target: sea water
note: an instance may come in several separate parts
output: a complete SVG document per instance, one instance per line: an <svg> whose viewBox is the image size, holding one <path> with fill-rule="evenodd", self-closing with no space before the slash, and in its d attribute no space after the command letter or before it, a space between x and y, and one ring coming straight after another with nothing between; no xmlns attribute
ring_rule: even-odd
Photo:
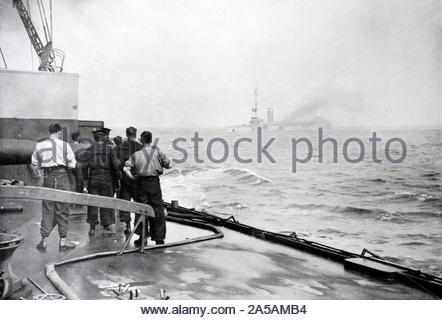
<svg viewBox="0 0 442 320"><path fill-rule="evenodd" d="M337 142L337 161L333 162L333 144L323 144L323 163L318 162L318 128L291 130L262 131L263 144L274 138L267 150L275 162L264 156L259 163L256 129L235 132L221 128L208 129L150 128L139 127L137 131L152 130L154 137L159 138L158 145L170 158L182 162L183 153L173 147L173 139L182 138L178 145L187 152L187 159L181 163L175 163L173 168L164 172L161 181L164 201L178 200L182 206L206 210L222 217L234 216L240 222L270 231L288 234L295 232L300 237L357 253L366 248L376 254L402 264L441 276L442 249L440 168L442 167L441 138L439 130L418 129L412 130L375 130L381 141L376 146L377 157L381 162L375 162L372 157L373 147L369 140L374 130L362 129L324 129L324 137L333 137ZM298 139L304 137L311 140L313 148L313 156L307 163L298 163L296 173L292 169L293 160L292 139ZM357 138L364 142L365 156L359 163L350 163L343 158L343 145L348 138ZM394 137L399 138L406 142L406 158L400 163L392 163L386 159L385 150L387 140ZM389 151L391 158L397 159L401 157L403 150L400 144L391 143ZM241 138L252 139L238 145L237 153L241 159L253 159L248 163L241 163L234 157L234 143ZM348 149L348 157L358 159L361 147L354 143ZM194 160L195 144L191 139L196 131L203 140L198 146L198 159ZM208 154L208 142L216 137L226 140L229 154L225 157L225 145L219 142L212 143ZM303 158L308 150L304 148L297 148L298 157ZM215 163L210 159L222 159L226 161ZM124 130L120 128L119 132L123 137Z"/></svg>

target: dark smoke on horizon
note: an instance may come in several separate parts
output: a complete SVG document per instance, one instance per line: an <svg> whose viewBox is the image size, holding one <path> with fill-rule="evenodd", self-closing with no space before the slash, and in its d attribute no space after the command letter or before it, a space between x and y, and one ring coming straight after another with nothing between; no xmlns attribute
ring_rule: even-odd
<svg viewBox="0 0 442 320"><path fill-rule="evenodd" d="M326 126L335 125L339 125L333 116L336 110L343 111L347 114L355 114L364 111L367 107L367 103L362 94L358 93L354 90L338 88L334 85L329 85L328 89L319 89L308 97L305 97L298 107L297 105L294 109L288 116L284 118L283 123L288 123L308 125L316 124Z"/></svg>

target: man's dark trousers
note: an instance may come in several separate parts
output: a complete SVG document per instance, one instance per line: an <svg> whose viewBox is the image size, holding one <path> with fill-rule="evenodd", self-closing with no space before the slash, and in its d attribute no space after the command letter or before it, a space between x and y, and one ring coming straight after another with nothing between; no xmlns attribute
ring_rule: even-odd
<svg viewBox="0 0 442 320"><path fill-rule="evenodd" d="M138 191L138 186L136 182L129 178L124 175L123 176L121 180L121 187L118 196L118 198L129 201L132 199L137 202L139 202L138 199L137 195ZM119 211L120 221L123 222L129 222L131 221L130 212L126 211Z"/></svg>
<svg viewBox="0 0 442 320"><path fill-rule="evenodd" d="M91 194L105 196L109 197L113 197L114 193L113 183L111 179L97 179L91 178L88 184L88 193ZM114 209L100 208L100 221L102 226L105 227L115 224L115 213ZM98 225L98 208L94 207L88 206L88 211L87 222L91 225Z"/></svg>
<svg viewBox="0 0 442 320"><path fill-rule="evenodd" d="M42 203L42 213L41 230L40 230L42 237L48 237L55 226L58 225L58 231L61 238L67 237L68 227L69 208L69 204L55 201L43 200ZM45 169L45 174L43 187L56 189L70 191L70 184L67 170L63 167L55 167L51 168Z"/></svg>
<svg viewBox="0 0 442 320"><path fill-rule="evenodd" d="M151 217L148 217L149 226L150 232L149 231L150 236L153 241L157 241L164 240L166 235L166 222L164 212L164 208L161 189L160 184L160 180L158 176L151 176L149 177L139 177L138 184L139 192L139 202L145 203L150 205L153 209L155 213L155 218ZM141 226L135 231L139 236L141 233ZM136 221L138 218L136 216Z"/></svg>

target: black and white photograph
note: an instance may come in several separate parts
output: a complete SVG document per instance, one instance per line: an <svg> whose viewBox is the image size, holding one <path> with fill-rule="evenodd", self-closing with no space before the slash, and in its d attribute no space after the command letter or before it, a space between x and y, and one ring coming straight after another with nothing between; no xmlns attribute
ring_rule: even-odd
<svg viewBox="0 0 442 320"><path fill-rule="evenodd" d="M442 299L441 154L442 62L442 2L438 0L213 0L0 0L0 300L17 300L18 305L0 301L0 309L12 316L23 300L120 300L109 306L131 305L133 318L169 316L213 319L304 316L320 308L319 300L348 301L349 305L363 301L408 301ZM108 309L102 317L115 318ZM89 315L100 315L99 309Z"/></svg>

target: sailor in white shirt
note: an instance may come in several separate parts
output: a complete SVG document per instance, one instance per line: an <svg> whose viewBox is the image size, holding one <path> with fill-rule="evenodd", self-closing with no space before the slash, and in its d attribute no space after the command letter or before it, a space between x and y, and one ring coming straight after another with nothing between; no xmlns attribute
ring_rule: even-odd
<svg viewBox="0 0 442 320"><path fill-rule="evenodd" d="M41 168L44 172L44 180L43 187L51 188L70 191L70 186L68 173L68 169L73 169L76 165L75 155L67 142L62 140L62 127L58 124L51 124L49 127L49 138L38 143L32 155L31 164L31 168L37 176ZM61 251L75 248L75 245L66 240L68 228L69 204L60 202L44 200L42 202L42 218L40 231L42 239L36 248L44 252L47 247L47 239L55 226L58 225L58 230L60 238L59 249Z"/></svg>

